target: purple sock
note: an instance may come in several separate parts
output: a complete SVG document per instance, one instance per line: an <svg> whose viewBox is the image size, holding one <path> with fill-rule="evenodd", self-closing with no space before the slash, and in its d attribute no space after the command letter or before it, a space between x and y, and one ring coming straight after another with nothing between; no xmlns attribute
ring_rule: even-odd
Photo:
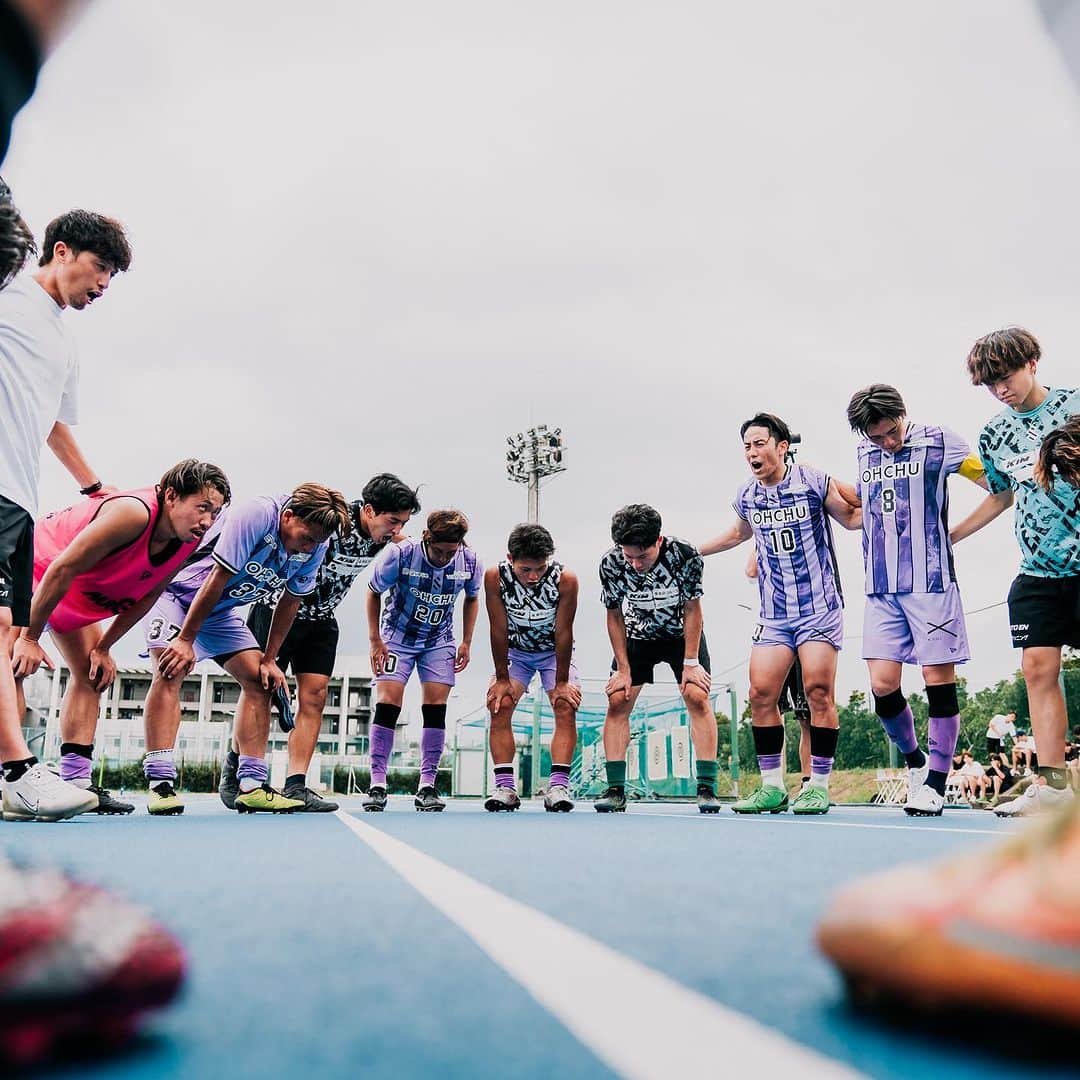
<svg viewBox="0 0 1080 1080"><path fill-rule="evenodd" d="M821 757L812 755L811 760L811 774L814 776L829 776L832 770L834 759L830 757Z"/></svg>
<svg viewBox="0 0 1080 1080"><path fill-rule="evenodd" d="M905 705L903 711L895 717L887 718L878 716L889 738L903 754L913 753L918 747L918 743L914 728L914 719L910 706Z"/></svg>
<svg viewBox="0 0 1080 1080"><path fill-rule="evenodd" d="M556 786L569 787L569 766L553 764L551 770L549 778L549 789Z"/></svg>
<svg viewBox="0 0 1080 1080"><path fill-rule="evenodd" d="M446 732L444 728L423 728L421 735L421 763L420 786L435 786L438 766L445 743Z"/></svg>
<svg viewBox="0 0 1080 1080"><path fill-rule="evenodd" d="M371 762L370 771L371 775L370 786L377 786L385 788L387 768L394 742L395 730L377 724L371 726L370 735L370 754Z"/></svg>
<svg viewBox="0 0 1080 1080"><path fill-rule="evenodd" d="M515 785L513 769L512 764L499 764L494 766L495 782L497 788L503 788L514 789Z"/></svg>
<svg viewBox="0 0 1080 1080"><path fill-rule="evenodd" d="M143 766L144 774L148 781L154 782L161 781L176 781L177 773L173 758L174 748L169 748L161 750L148 751L144 758Z"/></svg>
<svg viewBox="0 0 1080 1080"><path fill-rule="evenodd" d="M91 777L91 759L80 754L72 753L65 753L61 755L60 768L60 776L64 781L77 783L81 781L89 784Z"/></svg>
<svg viewBox="0 0 1080 1080"><path fill-rule="evenodd" d="M944 717L930 717L928 745L930 769L947 774L950 771L960 729L960 719L959 715Z"/></svg>
<svg viewBox="0 0 1080 1080"><path fill-rule="evenodd" d="M781 768L782 754L758 754L757 757L760 770L764 772Z"/></svg>
<svg viewBox="0 0 1080 1080"><path fill-rule="evenodd" d="M269 770L265 758L261 757L240 754L237 775L243 789L243 781L255 781L255 787L268 782Z"/></svg>

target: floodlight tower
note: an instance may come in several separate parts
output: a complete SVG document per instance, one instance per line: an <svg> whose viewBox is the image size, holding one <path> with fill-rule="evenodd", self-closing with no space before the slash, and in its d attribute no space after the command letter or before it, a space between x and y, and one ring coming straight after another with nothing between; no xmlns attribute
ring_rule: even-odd
<svg viewBox="0 0 1080 1080"><path fill-rule="evenodd" d="M539 520L539 488L541 479L565 471L566 466L563 462L565 446L560 428L549 430L547 425L541 424L522 433L507 436L506 464L508 477L511 481L528 485L528 521L536 524Z"/></svg>

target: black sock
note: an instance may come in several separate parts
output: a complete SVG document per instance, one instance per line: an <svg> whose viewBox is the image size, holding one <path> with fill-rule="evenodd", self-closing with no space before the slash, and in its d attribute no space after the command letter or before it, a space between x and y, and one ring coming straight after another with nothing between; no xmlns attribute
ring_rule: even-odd
<svg viewBox="0 0 1080 1080"><path fill-rule="evenodd" d="M445 729L446 721L447 705L424 704L421 706L422 718L422 727L432 729Z"/></svg>
<svg viewBox="0 0 1080 1080"><path fill-rule="evenodd" d="M1048 786L1056 790L1063 790L1068 786L1066 769L1049 766L1039 766L1037 770L1038 775L1043 778Z"/></svg>
<svg viewBox="0 0 1080 1080"><path fill-rule="evenodd" d="M91 760L93 756L93 744L78 744L70 742L63 742L60 747L60 753L62 756L66 754L74 754Z"/></svg>
<svg viewBox="0 0 1080 1080"><path fill-rule="evenodd" d="M922 768L926 763L927 759L924 753L921 749L917 748L916 749L903 755L907 766L914 769Z"/></svg>
<svg viewBox="0 0 1080 1080"><path fill-rule="evenodd" d="M3 779L7 782L14 782L18 780L31 768L38 763L38 759L33 756L25 759L15 760L2 763L2 767Z"/></svg>
<svg viewBox="0 0 1080 1080"><path fill-rule="evenodd" d="M292 787L297 787L301 788L305 787L306 774L300 773L287 775L284 786L286 790Z"/></svg>
<svg viewBox="0 0 1080 1080"><path fill-rule="evenodd" d="M936 770L930 769L925 782L929 786L940 795L944 796L947 782L947 773Z"/></svg>

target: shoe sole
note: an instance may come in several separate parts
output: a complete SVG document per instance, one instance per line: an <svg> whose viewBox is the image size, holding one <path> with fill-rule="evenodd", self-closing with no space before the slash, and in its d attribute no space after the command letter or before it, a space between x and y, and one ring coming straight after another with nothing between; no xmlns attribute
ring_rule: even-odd
<svg viewBox="0 0 1080 1080"><path fill-rule="evenodd" d="M905 814L912 817L938 817L943 816L943 809L933 811L904 807Z"/></svg>
<svg viewBox="0 0 1080 1080"><path fill-rule="evenodd" d="M546 812L559 813L569 813L574 809L573 804L567 805L548 805L545 803L544 808Z"/></svg>
<svg viewBox="0 0 1080 1080"><path fill-rule="evenodd" d="M365 812L384 812L386 808L380 805L364 805L361 809Z"/></svg>
<svg viewBox="0 0 1080 1080"><path fill-rule="evenodd" d="M733 806L731 808L734 813L744 815L758 815L766 813L773 814L788 812L789 808L787 805L770 809L749 809L747 808L739 809Z"/></svg>
<svg viewBox="0 0 1080 1080"><path fill-rule="evenodd" d="M485 802L485 810L489 812L496 813L505 811L512 812L520 808L520 802L516 805L508 805L500 803L493 803L490 801Z"/></svg>
<svg viewBox="0 0 1080 1080"><path fill-rule="evenodd" d="M828 813L828 809L814 809L810 810L794 809L794 808L790 811L797 816L820 816Z"/></svg>
<svg viewBox="0 0 1080 1080"><path fill-rule="evenodd" d="M86 811L78 810L56 814L31 814L27 812L4 810L2 816L4 821L36 821L52 823L73 818Z"/></svg>
<svg viewBox="0 0 1080 1080"><path fill-rule="evenodd" d="M720 806L698 806L699 813L704 814L717 814L720 810Z"/></svg>
<svg viewBox="0 0 1080 1080"><path fill-rule="evenodd" d="M433 813L431 812L442 812L445 808L445 806L432 806L428 807L422 806L416 806L414 803L414 807L417 812Z"/></svg>
<svg viewBox="0 0 1080 1080"><path fill-rule="evenodd" d="M148 813L152 816L175 816L182 815L184 811L184 807L182 806L172 808L159 810L157 810L148 808Z"/></svg>
<svg viewBox="0 0 1080 1080"><path fill-rule="evenodd" d="M89 814L96 814L104 816L123 816L133 813L136 808L132 805L119 809L99 807L83 812Z"/></svg>
<svg viewBox="0 0 1080 1080"><path fill-rule="evenodd" d="M242 814L246 813L251 814L263 813L278 814L291 814L296 812L301 808L297 807L280 808L260 807L256 808L247 806L238 802L236 806L236 811Z"/></svg>
<svg viewBox="0 0 1080 1080"><path fill-rule="evenodd" d="M599 806L593 808L599 813L623 813L626 811L626 807L611 808L607 807L597 807Z"/></svg>

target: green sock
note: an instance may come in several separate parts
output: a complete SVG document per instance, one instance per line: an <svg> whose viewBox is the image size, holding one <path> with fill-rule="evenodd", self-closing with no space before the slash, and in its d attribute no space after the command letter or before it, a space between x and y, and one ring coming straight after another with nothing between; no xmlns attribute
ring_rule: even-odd
<svg viewBox="0 0 1080 1080"><path fill-rule="evenodd" d="M626 761L609 762L605 762L605 768L608 785L612 787L624 788L626 779Z"/></svg>
<svg viewBox="0 0 1080 1080"><path fill-rule="evenodd" d="M696 773L698 784L707 784L715 795L717 775L717 762L698 760L696 764Z"/></svg>
<svg viewBox="0 0 1080 1080"><path fill-rule="evenodd" d="M1064 790L1067 786L1067 774L1065 769L1049 766L1039 766L1038 773L1046 782L1047 786L1057 790Z"/></svg>

